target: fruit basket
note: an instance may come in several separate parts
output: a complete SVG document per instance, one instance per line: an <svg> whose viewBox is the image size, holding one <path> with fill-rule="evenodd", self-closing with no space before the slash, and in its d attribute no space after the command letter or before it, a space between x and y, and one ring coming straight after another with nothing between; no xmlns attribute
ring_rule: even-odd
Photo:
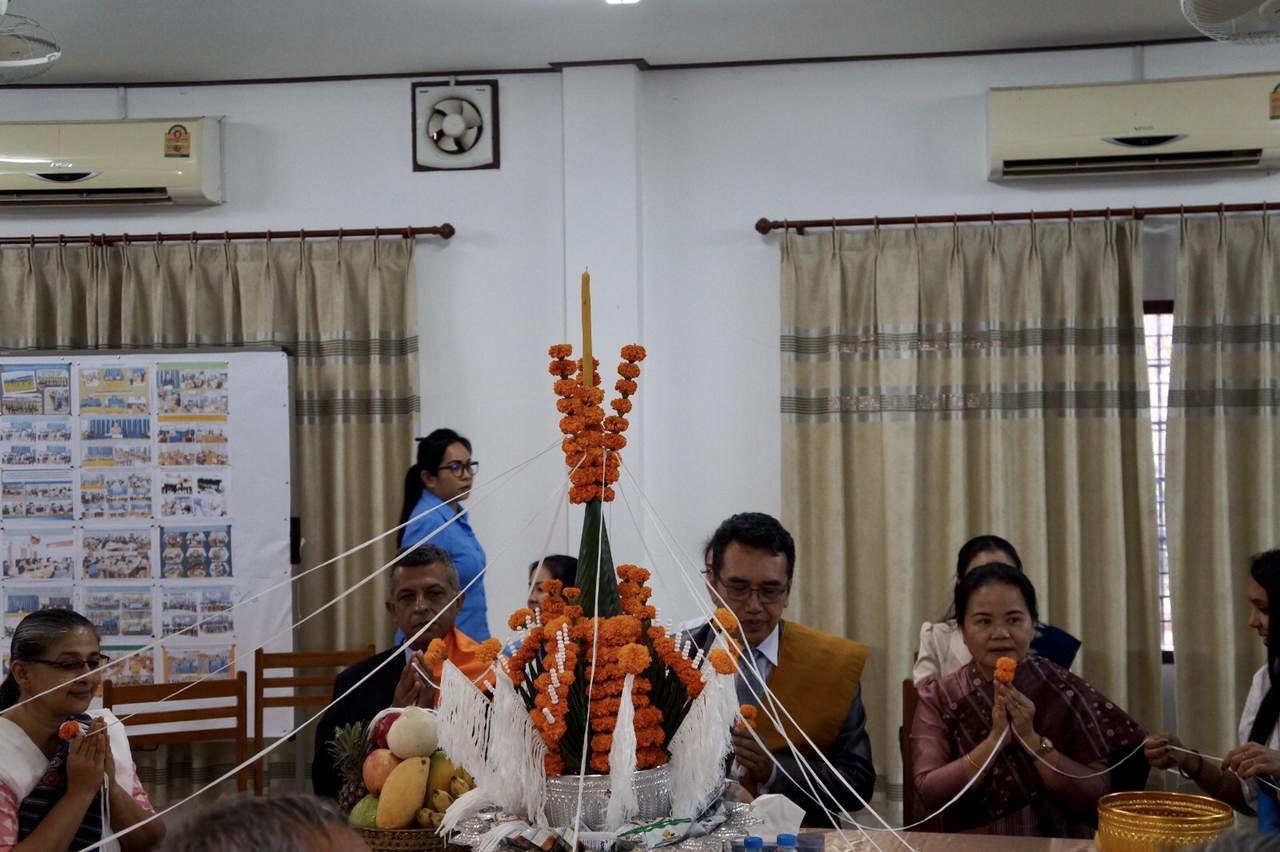
<svg viewBox="0 0 1280 852"><path fill-rule="evenodd" d="M338 728L328 746L343 780L338 803L348 817L348 824L360 832L371 850L443 850L447 844L435 833L452 801L474 788L474 780L464 768L455 765L438 746L437 728L435 714L417 707L384 710L366 726L358 722Z"/></svg>
<svg viewBox="0 0 1280 852"><path fill-rule="evenodd" d="M403 829L399 830L362 828L356 829L372 852L442 852L445 848L445 842L436 834L434 829Z"/></svg>

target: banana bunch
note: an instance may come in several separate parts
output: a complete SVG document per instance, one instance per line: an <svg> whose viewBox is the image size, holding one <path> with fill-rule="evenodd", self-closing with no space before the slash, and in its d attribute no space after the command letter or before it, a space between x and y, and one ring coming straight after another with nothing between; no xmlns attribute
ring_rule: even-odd
<svg viewBox="0 0 1280 852"><path fill-rule="evenodd" d="M444 813L452 805L455 800L475 788L474 778L464 768L454 765L442 751L437 750L432 756L428 783L423 807L418 810L416 817L417 824L423 828L438 828L442 822Z"/></svg>

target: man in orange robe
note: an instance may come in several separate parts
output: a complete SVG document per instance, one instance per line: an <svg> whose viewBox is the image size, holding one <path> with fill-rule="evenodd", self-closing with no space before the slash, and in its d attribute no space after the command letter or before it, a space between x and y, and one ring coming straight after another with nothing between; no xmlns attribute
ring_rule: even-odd
<svg viewBox="0 0 1280 852"><path fill-rule="evenodd" d="M334 698L342 698L325 713L317 725L312 777L315 793L335 798L342 784L327 747L337 728L358 721L368 724L378 713L389 707L436 707L442 662L427 679L421 654L435 638L443 640L449 660L477 684L491 664L481 656L479 644L456 628L455 622L463 601L457 570L447 552L434 544L422 543L407 552L391 570L386 608L405 637L414 637L410 646L401 651L397 647L374 655L341 672L335 681ZM373 676L356 686L371 671Z"/></svg>

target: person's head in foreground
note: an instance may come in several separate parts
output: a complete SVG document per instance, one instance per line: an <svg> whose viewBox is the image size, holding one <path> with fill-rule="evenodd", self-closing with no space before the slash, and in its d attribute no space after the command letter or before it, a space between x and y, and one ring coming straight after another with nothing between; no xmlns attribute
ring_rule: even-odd
<svg viewBox="0 0 1280 852"><path fill-rule="evenodd" d="M333 801L309 795L287 795L272 797L226 797L203 807L193 807L192 813L175 828L161 848L160 852L323 852L367 852L368 846L348 825Z"/></svg>

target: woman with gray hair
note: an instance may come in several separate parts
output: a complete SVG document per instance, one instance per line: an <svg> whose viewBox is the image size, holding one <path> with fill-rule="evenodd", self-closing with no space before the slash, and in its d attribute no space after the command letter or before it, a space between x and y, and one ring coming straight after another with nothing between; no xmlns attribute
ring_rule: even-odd
<svg viewBox="0 0 1280 852"><path fill-rule="evenodd" d="M348 825L332 802L313 796L299 794L265 798L233 797L224 798L198 811L176 828L160 852L243 852L248 849L263 852L367 852L368 847Z"/></svg>
<svg viewBox="0 0 1280 852"><path fill-rule="evenodd" d="M52 609L30 613L15 627L10 652L10 672L0 688L0 852L46 852L99 844L104 837L144 822L153 812L132 761L123 725L108 711L88 712L108 657L101 653L99 638L91 622L72 610ZM100 847L107 850L150 850L164 837L164 824L153 820Z"/></svg>

